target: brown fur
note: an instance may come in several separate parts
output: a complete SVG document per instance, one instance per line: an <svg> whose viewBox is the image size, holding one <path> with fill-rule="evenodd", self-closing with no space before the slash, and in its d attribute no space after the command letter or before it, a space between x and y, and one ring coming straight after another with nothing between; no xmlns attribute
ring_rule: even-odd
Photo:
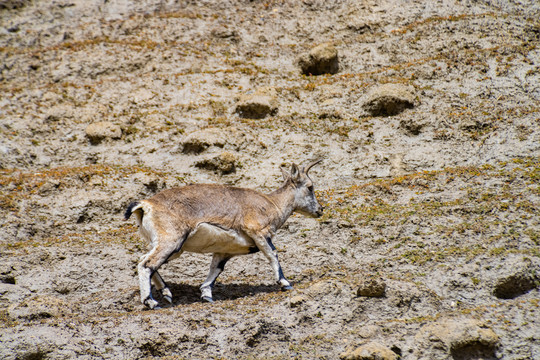
<svg viewBox="0 0 540 360"><path fill-rule="evenodd" d="M181 221L190 228L194 228L198 223L207 222L235 230L248 229L256 230L268 227L279 216L277 207L270 197L262 194L254 190L216 185L189 185L184 187L165 190L145 201L153 206L156 211L165 216L175 218L181 217Z"/></svg>
<svg viewBox="0 0 540 360"><path fill-rule="evenodd" d="M152 299L149 285L150 277L157 287L168 294L171 294L156 270L165 262L181 254L183 244L189 240L189 251L204 252L215 251L209 276L201 288L204 298L211 301L211 286L221 271L219 264L223 263L235 255L248 253L255 249L261 250L271 263L278 281L283 288L290 289L290 284L283 276L271 238L293 212L297 211L313 216L321 216L322 208L315 197L311 180L306 173L316 162L303 169L293 164L290 175L284 172L285 183L280 188L268 195L249 189L210 184L191 185L165 190L148 199L130 204L125 215L127 220L132 212L136 214L142 236L152 243L152 250L142 258L138 268L142 302L152 308L158 303Z"/></svg>

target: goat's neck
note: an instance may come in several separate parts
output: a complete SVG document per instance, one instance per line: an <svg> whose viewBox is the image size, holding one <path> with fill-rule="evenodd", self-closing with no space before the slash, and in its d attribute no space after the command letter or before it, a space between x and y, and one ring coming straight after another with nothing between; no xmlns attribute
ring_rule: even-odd
<svg viewBox="0 0 540 360"><path fill-rule="evenodd" d="M291 215L295 208L295 188L293 184L288 181L283 186L271 193L266 196L272 201L279 211L279 217L276 222L277 228L280 228Z"/></svg>

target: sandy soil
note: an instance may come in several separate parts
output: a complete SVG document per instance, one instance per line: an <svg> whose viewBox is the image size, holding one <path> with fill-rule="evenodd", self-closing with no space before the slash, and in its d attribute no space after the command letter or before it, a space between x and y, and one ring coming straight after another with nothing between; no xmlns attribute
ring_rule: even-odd
<svg viewBox="0 0 540 360"><path fill-rule="evenodd" d="M147 358L204 359L540 359L540 215L540 4L536 1L167 1L144 2L65 0L2 0L0 6L0 357L4 359L124 359ZM319 199L327 209L320 220L293 215L274 239L286 277L293 281L294 291L281 293L262 254L234 258L216 283L214 304L201 303L199 287L207 274L211 256L186 253L160 270L173 291L173 304L158 310L147 310L139 301L136 261L148 250L133 221L123 221L123 211L131 201L146 198L163 189L190 183L222 183L270 192L281 184L281 167L321 158L325 161L311 171ZM297 60L319 45L335 47L339 64L334 74L303 75Z"/></svg>

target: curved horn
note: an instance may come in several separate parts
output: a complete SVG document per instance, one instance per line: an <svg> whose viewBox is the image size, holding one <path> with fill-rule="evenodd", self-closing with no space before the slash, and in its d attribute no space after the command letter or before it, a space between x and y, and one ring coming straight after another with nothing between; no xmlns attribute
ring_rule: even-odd
<svg viewBox="0 0 540 360"><path fill-rule="evenodd" d="M312 162L305 167L305 174L307 174L312 167L317 164L321 162L324 159L319 159L317 160L313 162Z"/></svg>

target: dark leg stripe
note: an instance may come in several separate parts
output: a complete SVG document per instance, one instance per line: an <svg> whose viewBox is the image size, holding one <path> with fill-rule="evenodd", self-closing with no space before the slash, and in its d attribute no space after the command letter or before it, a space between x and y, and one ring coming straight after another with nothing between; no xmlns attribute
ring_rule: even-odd
<svg viewBox="0 0 540 360"><path fill-rule="evenodd" d="M285 279L281 266L279 266L279 271L278 269L279 273L279 278L280 280Z"/></svg>
<svg viewBox="0 0 540 360"><path fill-rule="evenodd" d="M266 240L269 246L271 247L272 251L275 251L276 249L272 242L270 237L267 237Z"/></svg>
<svg viewBox="0 0 540 360"><path fill-rule="evenodd" d="M229 259L227 258L222 260L218 263L217 267L222 271L223 271L225 266Z"/></svg>

